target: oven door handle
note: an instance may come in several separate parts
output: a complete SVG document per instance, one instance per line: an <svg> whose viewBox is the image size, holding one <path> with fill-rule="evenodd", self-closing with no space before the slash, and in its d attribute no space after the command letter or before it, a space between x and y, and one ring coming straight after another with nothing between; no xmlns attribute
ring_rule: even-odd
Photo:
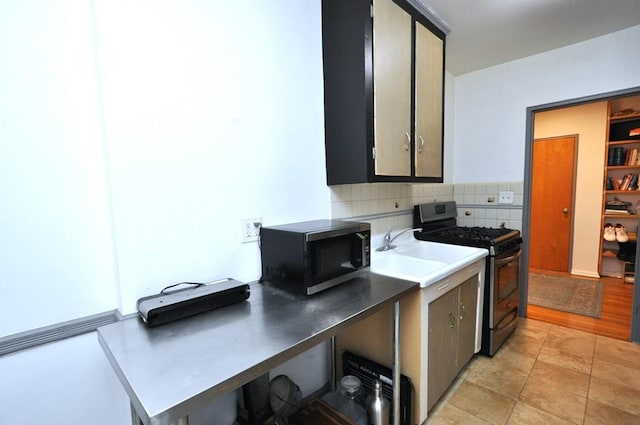
<svg viewBox="0 0 640 425"><path fill-rule="evenodd" d="M504 264L506 264L513 261L517 259L521 256L521 251L520 249L517 253L511 256L504 258L495 260L495 264L496 266L500 266Z"/></svg>
<svg viewBox="0 0 640 425"><path fill-rule="evenodd" d="M518 310L517 305L516 307L506 314L496 325L493 331L497 331L504 328L508 327L513 321L517 320L517 316ZM511 319L509 320L507 322L507 319Z"/></svg>

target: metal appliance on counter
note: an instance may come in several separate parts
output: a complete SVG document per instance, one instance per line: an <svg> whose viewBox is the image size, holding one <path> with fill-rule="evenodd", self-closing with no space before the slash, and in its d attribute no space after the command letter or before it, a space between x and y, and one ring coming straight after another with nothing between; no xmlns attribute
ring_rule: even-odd
<svg viewBox="0 0 640 425"><path fill-rule="evenodd" d="M287 224L260 228L260 237L262 273L261 281L267 281L284 287L285 289L310 295L329 288L351 279L370 266L370 223L335 220L316 220L304 222Z"/></svg>
<svg viewBox="0 0 640 425"><path fill-rule="evenodd" d="M423 229L413 234L419 240L484 248L489 251L486 262L481 354L493 356L516 328L519 309L520 267L521 246L522 242L520 231L506 228L476 227L457 226L457 208L455 200L446 202L428 203L414 206L414 227Z"/></svg>
<svg viewBox="0 0 640 425"><path fill-rule="evenodd" d="M138 315L148 327L153 327L240 302L250 298L250 289L249 285L231 278L226 278L217 281L205 283L182 282L166 287L158 294L141 298L137 302ZM187 287L173 290L168 293L167 289L187 284Z"/></svg>

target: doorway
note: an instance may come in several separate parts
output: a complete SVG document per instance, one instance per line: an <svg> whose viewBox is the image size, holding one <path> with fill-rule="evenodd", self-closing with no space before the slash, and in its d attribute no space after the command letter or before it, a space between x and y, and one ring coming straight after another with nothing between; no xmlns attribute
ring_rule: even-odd
<svg viewBox="0 0 640 425"><path fill-rule="evenodd" d="M523 272L521 278L521 314L527 317L528 273L531 258L530 245L532 231L531 224L532 189L534 146L534 122L536 113L592 103L598 101L607 101L614 98L631 96L640 94L640 87L575 99L531 107L527 108L527 116L525 150L524 202L523 203L523 224L522 231L524 240L522 262L522 268ZM631 341L640 342L640 290L633 290L633 306L631 310ZM636 274L634 287L639 289L639 274ZM596 186L601 191L602 185L601 176L598 176L599 182ZM599 223L593 230L600 233ZM580 188L576 188L576 192L580 192ZM603 169L601 164L599 169ZM572 267L577 266L572 263Z"/></svg>
<svg viewBox="0 0 640 425"><path fill-rule="evenodd" d="M534 269L539 272L548 272L569 273L570 267L571 238L573 231L573 207L575 182L576 154L578 139L577 135L533 140L532 192L530 208L531 214L529 251L530 255L529 270Z"/></svg>

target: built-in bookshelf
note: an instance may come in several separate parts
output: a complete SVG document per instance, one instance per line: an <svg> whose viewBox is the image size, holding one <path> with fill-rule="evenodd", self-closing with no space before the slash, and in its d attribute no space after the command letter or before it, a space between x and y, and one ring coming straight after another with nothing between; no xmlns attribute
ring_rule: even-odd
<svg viewBox="0 0 640 425"><path fill-rule="evenodd" d="M602 222L603 231L607 224L623 226L629 238L627 242L601 240L600 259L600 266L599 271L601 275L619 277L631 283L635 272L635 265L629 254L635 247L640 209L640 96L625 97L609 101L609 112L606 148L606 157Z"/></svg>

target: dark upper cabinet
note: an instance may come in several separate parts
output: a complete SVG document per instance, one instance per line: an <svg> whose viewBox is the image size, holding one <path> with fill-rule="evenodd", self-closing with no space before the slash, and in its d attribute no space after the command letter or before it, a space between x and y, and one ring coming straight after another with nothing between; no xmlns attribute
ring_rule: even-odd
<svg viewBox="0 0 640 425"><path fill-rule="evenodd" d="M325 119L325 140L327 179L328 185L374 182L442 182L443 140L444 34L406 3L400 0L322 0L322 13Z"/></svg>

